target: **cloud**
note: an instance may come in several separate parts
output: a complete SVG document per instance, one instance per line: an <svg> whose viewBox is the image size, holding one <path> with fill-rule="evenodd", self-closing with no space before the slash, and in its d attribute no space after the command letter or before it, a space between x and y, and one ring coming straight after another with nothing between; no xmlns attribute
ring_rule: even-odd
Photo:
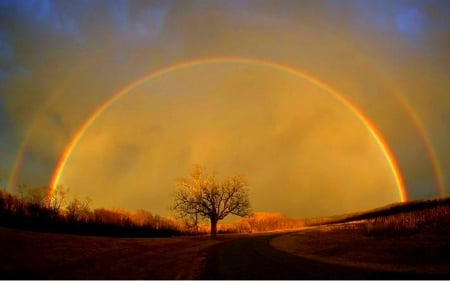
<svg viewBox="0 0 450 281"><path fill-rule="evenodd" d="M164 26L165 18L168 12L173 5L172 1L166 1L155 4L153 3L147 3L151 5L144 6L138 2L119 1L114 5L109 6L113 18L117 26L119 31L128 37L135 38L157 39Z"/></svg>
<svg viewBox="0 0 450 281"><path fill-rule="evenodd" d="M152 211L163 214L167 213L176 178L185 175L193 163L203 164L224 176L237 172L246 175L251 185L255 210L281 211L289 215L299 216L298 208L302 209L304 215L317 215L321 211L314 206L319 199L326 207L321 212L342 212L397 201L398 195L392 175L382 153L355 115L332 96L305 80L294 77L287 73L257 66L224 63L219 65L206 65L177 71L147 83L124 96L101 115L83 137L69 159L61 180L81 196L88 194L95 197L94 204L125 208L132 206L144 209L151 201ZM202 83L197 82L197 77L202 77Z"/></svg>
<svg viewBox="0 0 450 281"><path fill-rule="evenodd" d="M371 119L388 142L397 158L413 198L427 198L436 196L432 169L426 147L408 112L396 95L402 95L423 123L426 134L434 148L443 174L447 178L450 173L449 151L447 145L450 134L446 121L450 119L448 88L448 57L449 5L441 1L355 1L343 3L331 1L280 1L276 3L247 1L209 2L199 1L165 2L91 1L62 2L58 1L1 1L0 6L0 107L2 173L9 175L21 144L27 143L24 163L18 181L37 185L46 184L64 148L81 125L105 99L139 77L168 65L200 57L249 56L289 65L317 78L341 93ZM91 158L98 152L103 158L87 160L80 172L70 163L65 173L80 177L79 185L88 187L91 177L81 178L87 167L105 167L104 176L99 173L97 187L90 191L81 187L78 192L90 192L99 198L105 193L120 198L120 190L111 186L140 186L137 193L127 193L127 199L115 199L111 204L136 204L149 188L156 197L168 198L171 183L162 181L184 173L185 165L208 159L217 161L217 169L231 172L236 161L244 163L240 167L252 175L261 174L256 186L279 181L272 174L292 173L284 178L282 185L292 185L303 178L293 166L299 161L288 149L299 150L304 145L308 151L300 153L314 159L316 139L330 150L338 144L354 163L371 156L362 153L373 149L359 147L364 136L354 132L353 122L347 127L342 125L341 115L318 115L320 103L307 110L300 104L303 111L299 114L293 104L286 103L277 96L254 96L255 89L269 93L280 90L279 80L254 68L250 73L241 68L228 77L225 70L210 68L211 75L201 70L192 79L199 87L183 88L183 75L174 73L147 87L156 93L166 92L173 99L172 104L163 97L157 98L149 105L147 99L128 103L133 112L122 105L119 118L101 122L105 127L101 130L96 123L90 138L98 139L98 145L85 156ZM273 161L273 166L252 168L252 159L259 156L266 161L276 159L278 154L262 144L257 144L258 138L270 140L280 146L278 151L287 161ZM289 196L291 211L296 204L305 205L321 199L323 212L339 211L311 190L311 196ZM197 120L208 134L203 134L201 130L190 133L190 116L197 116L204 111L205 120ZM335 192L351 201L365 201L354 194L347 195L347 189L325 189L321 192ZM133 184L133 170L152 179L146 188L142 183ZM319 176L328 170L313 169L303 183L315 177L325 185L331 184ZM242 90L241 104L234 103L225 92L233 92L233 87ZM271 193L262 193L257 206L270 208ZM383 186L392 184L361 172L361 177ZM338 150L322 157L331 163L343 155ZM220 90L212 82L216 76L229 78ZM254 120L252 129L240 130L240 120ZM206 102L194 97L208 91L217 92ZM184 129L190 140L184 145L175 128ZM165 120L151 121L149 109ZM165 201L146 198L162 209ZM331 128L339 131L339 139L332 139ZM173 166L173 174L157 172ZM238 147L248 153L233 153L233 147ZM123 136L110 135L121 127ZM185 127L175 127L174 122L185 122ZM172 151L166 151L167 144L178 148ZM367 205L354 203L352 207L361 208ZM292 84L292 90L299 87L298 81ZM271 135L264 130L265 126L271 127ZM112 179L113 174L120 175L120 180ZM175 114L165 116L164 109ZM211 125L213 121L221 125L217 127ZM379 172L386 168L380 163ZM173 81L169 86L164 79Z"/></svg>

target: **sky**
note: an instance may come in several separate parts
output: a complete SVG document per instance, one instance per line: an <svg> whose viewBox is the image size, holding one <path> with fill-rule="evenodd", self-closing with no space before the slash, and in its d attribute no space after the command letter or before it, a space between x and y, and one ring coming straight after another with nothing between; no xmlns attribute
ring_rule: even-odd
<svg viewBox="0 0 450 281"><path fill-rule="evenodd" d="M69 188L72 196L91 197L93 207L144 209L163 215L169 214L176 178L187 175L193 164L204 165L223 177L233 173L243 174L249 182L251 203L254 211L281 212L294 217L322 216L369 209L402 200L389 159L397 163L409 200L445 197L450 191L450 94L450 52L450 1L102 1L0 0L0 186L13 193L19 183L34 186L49 186L58 163L68 146L86 122L96 113L70 152L57 182ZM128 90L100 112L99 107L128 86ZM381 139L392 154L390 159L379 144Z"/></svg>

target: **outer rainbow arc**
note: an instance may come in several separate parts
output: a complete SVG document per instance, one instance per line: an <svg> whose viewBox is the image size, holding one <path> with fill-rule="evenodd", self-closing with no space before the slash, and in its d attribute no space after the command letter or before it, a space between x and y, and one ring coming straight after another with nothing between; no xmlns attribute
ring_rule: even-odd
<svg viewBox="0 0 450 281"><path fill-rule="evenodd" d="M24 158L26 150L29 144L34 131L35 131L38 126L38 120L40 116L41 118L42 113L46 108L47 110L54 99L56 97L54 96L46 101L43 108L40 112L36 113L34 118L32 119L32 123L29 125L25 135L22 141L19 146L18 150L18 154L13 164L12 168L8 182L7 188L11 190L17 185L17 181L19 174Z"/></svg>
<svg viewBox="0 0 450 281"><path fill-rule="evenodd" d="M40 112L36 113L31 124L28 127L27 132L20 145L19 145L17 157L13 163L9 179L7 183L7 189L12 190L17 185L17 181L27 148L28 148L33 132L37 128L38 124L38 119L42 116L44 111L50 107L53 101L57 98L57 94L53 94L50 99L47 100L44 105ZM104 52L105 47L100 49L96 49L95 53L99 53L100 51ZM77 73L82 71L85 68L79 67L76 69ZM72 75L69 79L66 79L65 83L74 79ZM85 59L81 66L87 67L86 61Z"/></svg>
<svg viewBox="0 0 450 281"><path fill-rule="evenodd" d="M424 146L432 165L433 173L435 179L437 183L437 187L438 191L440 197L446 197L445 185L440 166L437 159L438 159L432 145L430 140L426 133L425 127L421 119L418 115L412 108L408 101L401 95L397 95L399 99L406 109L413 121L413 124L421 136Z"/></svg>
<svg viewBox="0 0 450 281"><path fill-rule="evenodd" d="M419 135L430 160L434 178L437 184L438 193L440 197L446 197L445 183L441 168L435 151L433 147L422 120L417 112L414 108L412 104L407 100L398 88L392 79L389 77L374 64L370 66L372 66L380 77L382 77L384 83L387 84L394 95L399 101L409 116L412 120L412 123Z"/></svg>
<svg viewBox="0 0 450 281"><path fill-rule="evenodd" d="M110 106L127 93L145 82L176 70L203 64L224 63L239 63L253 65L264 66L283 71L306 80L314 84L329 93L345 106L351 110L367 129L382 151L393 173L399 193L401 201L407 201L407 196L405 186L397 163L388 145L374 125L364 114L349 101L345 99L342 95L321 81L294 68L285 65L253 58L227 57L220 57L216 58L204 58L178 63L150 73L134 81L123 88L100 105L88 119L82 124L69 143L61 155L53 173L46 202L47 206L50 204L53 192L56 188L68 159L71 153L85 132L98 117Z"/></svg>
<svg viewBox="0 0 450 281"><path fill-rule="evenodd" d="M22 165L26 149L28 144L31 137L31 132L33 129L35 125L35 121L33 121L33 122L29 127L25 136L18 149L18 154L15 161L13 163L12 169L7 183L7 187L9 190L13 190L13 189L17 184L17 179L19 175L19 167Z"/></svg>

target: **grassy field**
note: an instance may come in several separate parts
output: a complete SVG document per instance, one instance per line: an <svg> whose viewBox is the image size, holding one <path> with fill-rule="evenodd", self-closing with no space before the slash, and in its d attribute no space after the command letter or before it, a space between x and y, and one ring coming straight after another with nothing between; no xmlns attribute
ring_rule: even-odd
<svg viewBox="0 0 450 281"><path fill-rule="evenodd" d="M280 236L271 241L271 245L292 254L301 256L320 261L348 266L353 266L376 270L441 274L450 277L450 226L450 207L447 200L436 200L434 204L430 204L425 208L409 208L407 203L404 212L395 212L391 214L385 214L354 222L321 226L306 231Z"/></svg>
<svg viewBox="0 0 450 281"><path fill-rule="evenodd" d="M210 246L236 236L226 236L214 241L207 236L195 237L155 238L122 238L83 236L33 232L4 228L0 228L0 274L1 278L24 279L193 279L198 273L204 261L203 250Z"/></svg>
<svg viewBox="0 0 450 281"><path fill-rule="evenodd" d="M207 259L207 249L216 244L225 241L264 234L239 235L235 234L220 235L216 240L210 240L209 235L186 237L156 238L122 238L60 234L27 231L0 227L0 276L5 279L195 279L202 271ZM362 214L365 218L357 221L310 227L302 231L280 234L269 243L277 249L313 260L346 266L394 272L407 272L433 274L450 277L450 209L448 199L422 203L411 203L387 207Z"/></svg>

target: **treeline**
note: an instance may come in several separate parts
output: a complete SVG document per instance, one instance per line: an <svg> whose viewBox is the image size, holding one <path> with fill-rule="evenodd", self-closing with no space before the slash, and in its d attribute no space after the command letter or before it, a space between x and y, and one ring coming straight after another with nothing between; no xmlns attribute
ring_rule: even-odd
<svg viewBox="0 0 450 281"><path fill-rule="evenodd" d="M35 188L27 188L24 186L19 186L17 194L12 194L8 192L0 190L0 225L16 228L37 231L106 236L139 237L164 237L182 234L183 231L178 222L152 214L145 210L140 210L133 212L118 210L112 210L101 208L92 210L89 205L92 201L88 198L84 199L73 198L64 208L62 207L66 198L68 190L62 187L58 187L52 195L49 206L46 205L47 187Z"/></svg>
<svg viewBox="0 0 450 281"><path fill-rule="evenodd" d="M280 213L260 212L253 212L250 216L238 219L232 222L222 222L218 223L217 228L218 233L224 234L229 233L242 233L240 234L257 233L284 230L289 230L298 229L305 226L305 219L296 219L288 217L285 215ZM193 227L192 226L184 228L192 234L207 234L210 230L209 222L203 221Z"/></svg>
<svg viewBox="0 0 450 281"><path fill-rule="evenodd" d="M430 209L441 207L445 208L450 206L450 197L445 198L441 198L425 200L417 200L392 204L367 211L355 213L324 217L305 219L305 225L312 226L331 224L337 224L342 223L377 219L389 217L393 217L397 215L403 216L404 214L415 213L422 211L426 211Z"/></svg>
<svg viewBox="0 0 450 281"><path fill-rule="evenodd" d="M235 225L236 231L239 233L248 233L263 232L281 230L285 230L296 229L304 226L303 220L290 218L280 213L256 212L247 218L243 218L236 222Z"/></svg>
<svg viewBox="0 0 450 281"><path fill-rule="evenodd" d="M0 190L0 225L27 230L88 235L131 237L165 237L177 235L186 235L205 234L209 232L211 226L205 221L195 226L187 225L183 220L170 219L155 215L145 210L130 211L101 208L92 209L89 205L93 202L88 198L74 198L66 203L69 190L60 185L53 193L48 205L46 204L48 187L30 188L21 184L17 189L15 194ZM248 217L242 218L230 223L218 223L218 233L254 233L281 230L295 229L305 225L305 221L291 218L279 213L272 213L256 212Z"/></svg>
<svg viewBox="0 0 450 281"><path fill-rule="evenodd" d="M281 230L289 230L298 229L305 226L305 220L301 219L296 219L288 217L285 215L280 213L260 212L255 212L250 215L251 216L240 218L233 222L222 222L217 225L218 233L257 233ZM204 221L196 226L196 230L191 228L192 233L204 234L208 233L210 228L208 222Z"/></svg>

